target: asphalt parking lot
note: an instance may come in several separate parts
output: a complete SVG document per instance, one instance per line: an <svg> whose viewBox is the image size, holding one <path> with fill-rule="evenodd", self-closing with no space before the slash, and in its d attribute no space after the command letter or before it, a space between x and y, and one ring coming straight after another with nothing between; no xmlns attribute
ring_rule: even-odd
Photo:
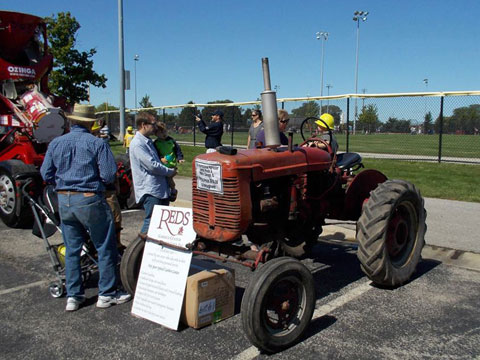
<svg viewBox="0 0 480 360"><path fill-rule="evenodd" d="M394 290L374 287L361 271L355 253L356 249L353 243L335 241L331 235L316 246L312 258L303 261L314 275L317 293L317 301L314 317L302 342L293 347L275 355L260 354L249 342L243 332L239 310L243 292L252 274L248 269L236 266L236 316L199 330L184 327L177 331L169 330L149 321L131 316L131 302L103 310L95 308L96 292L95 276L87 283L87 304L75 313L65 313L65 298L55 299L48 294L48 282L54 278L50 263L41 239L34 237L28 229L9 229L0 224L0 315L2 322L0 333L0 355L6 359L74 359L97 358L130 359L251 359L255 358L302 359L326 359L337 358L360 359L416 359L421 358L480 359L480 310L478 298L480 291L480 271L444 264L434 259L423 259L413 280L407 284ZM124 212L124 240L133 239L143 219L140 211ZM55 234L53 242L60 238Z"/></svg>

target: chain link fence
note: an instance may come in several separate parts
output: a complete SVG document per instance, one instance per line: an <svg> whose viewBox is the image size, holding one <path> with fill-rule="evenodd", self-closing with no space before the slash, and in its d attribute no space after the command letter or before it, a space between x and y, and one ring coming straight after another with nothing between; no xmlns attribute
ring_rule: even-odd
<svg viewBox="0 0 480 360"><path fill-rule="evenodd" d="M333 115L335 120L335 135L339 145L339 151L358 152L365 157L445 162L480 163L480 92L453 92L449 93L371 94L279 99L277 106L288 111L290 115L290 122L287 130L293 133L295 143L300 144L303 140L301 136L301 126L304 118L327 112ZM190 103L182 105L154 107L140 110L154 112L160 120L166 123L171 136L181 143L203 146L204 136L198 129L194 118L194 114L201 114L207 123L215 109L221 109L224 113L224 134L222 140L224 144L239 147L246 147L252 109L261 109L260 100L241 103L199 104ZM98 116L104 116L113 133L119 133L119 110L98 113ZM134 115L131 111L126 113L126 126L135 126Z"/></svg>

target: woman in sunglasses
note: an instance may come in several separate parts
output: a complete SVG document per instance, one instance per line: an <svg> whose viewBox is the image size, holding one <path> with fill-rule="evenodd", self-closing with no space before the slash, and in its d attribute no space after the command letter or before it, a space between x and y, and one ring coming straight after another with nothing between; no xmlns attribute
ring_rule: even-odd
<svg viewBox="0 0 480 360"><path fill-rule="evenodd" d="M285 131L289 121L289 116L287 111L282 109L280 109L277 114L278 116L278 122L280 135L280 139L281 145L288 145L288 139L284 132ZM257 135L255 145L256 148L263 148L266 146L264 129L261 129Z"/></svg>
<svg viewBox="0 0 480 360"><path fill-rule="evenodd" d="M252 122L250 126L248 135L247 144L247 149L254 149L256 141L257 135L264 128L263 123L263 119L262 114L260 110L253 110L251 113Z"/></svg>

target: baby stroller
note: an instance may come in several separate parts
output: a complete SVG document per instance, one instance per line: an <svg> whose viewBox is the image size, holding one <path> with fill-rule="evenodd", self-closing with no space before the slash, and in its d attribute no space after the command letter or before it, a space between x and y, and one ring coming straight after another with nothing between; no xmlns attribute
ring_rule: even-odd
<svg viewBox="0 0 480 360"><path fill-rule="evenodd" d="M34 235L43 239L57 280L49 284L49 291L52 297L58 298L63 296L65 292L65 246L63 243L56 245L50 244L48 238L55 234L57 230L61 233L59 212L58 211L58 200L55 192L53 186L49 185L44 188L42 193L35 200L26 190L31 181L28 181L22 188L22 192L24 196L28 201L32 211L34 219L34 223L32 231ZM84 283L89 279L93 272L99 268L95 258L96 254L95 247L86 232L86 240L83 246L81 257L81 263L82 279Z"/></svg>

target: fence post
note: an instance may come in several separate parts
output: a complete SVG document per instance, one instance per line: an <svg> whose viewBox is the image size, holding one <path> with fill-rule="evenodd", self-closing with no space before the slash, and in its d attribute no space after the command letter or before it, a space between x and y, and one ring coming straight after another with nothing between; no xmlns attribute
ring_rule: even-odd
<svg viewBox="0 0 480 360"><path fill-rule="evenodd" d="M163 114L163 122L166 123L166 116L165 109L166 108L162 109L162 114L163 112L162 116Z"/></svg>
<svg viewBox="0 0 480 360"><path fill-rule="evenodd" d="M195 107L193 107L193 114L194 112L193 121L193 145L195 148L196 144L196 117L195 117L197 113L197 108Z"/></svg>
<svg viewBox="0 0 480 360"><path fill-rule="evenodd" d="M234 131L234 111L232 111L232 115L231 130L231 146L233 147ZM227 130L228 132L228 128L227 126Z"/></svg>
<svg viewBox="0 0 480 360"><path fill-rule="evenodd" d="M441 97L440 107L439 124L440 124L439 139L439 145L438 158L438 162L441 163L442 149L442 145L443 125L443 116L444 100L444 96Z"/></svg>
<svg viewBox="0 0 480 360"><path fill-rule="evenodd" d="M347 127L346 140L346 152L349 152L349 127L350 123L349 118L349 110L350 98L347 98L347 119L346 123Z"/></svg>

